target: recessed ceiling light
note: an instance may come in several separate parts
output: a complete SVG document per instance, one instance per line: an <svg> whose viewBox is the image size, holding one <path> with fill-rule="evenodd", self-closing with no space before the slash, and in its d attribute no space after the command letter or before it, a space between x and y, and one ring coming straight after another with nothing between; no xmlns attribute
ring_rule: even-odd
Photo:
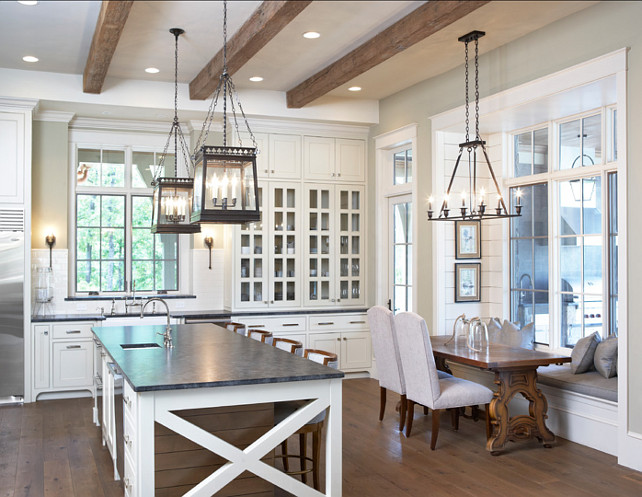
<svg viewBox="0 0 642 497"><path fill-rule="evenodd" d="M259 76L254 76L249 78L249 80L253 82L258 82L263 81L264 78Z"/></svg>
<svg viewBox="0 0 642 497"><path fill-rule="evenodd" d="M161 71L157 68L153 67L149 67L145 69L145 72L152 74L156 74L160 72Z"/></svg>
<svg viewBox="0 0 642 497"><path fill-rule="evenodd" d="M320 33L313 31L309 31L304 33L303 32L303 37L309 39L315 39L320 37L321 36Z"/></svg>
<svg viewBox="0 0 642 497"><path fill-rule="evenodd" d="M349 87L348 90L354 92L361 91L362 89L361 87L357 86L351 86L353 87Z"/></svg>
<svg viewBox="0 0 642 497"><path fill-rule="evenodd" d="M17 2L23 5L30 6L32 6L37 5L38 1L17 0L19 1Z"/></svg>
<svg viewBox="0 0 642 497"><path fill-rule="evenodd" d="M37 62L40 60L36 57L34 56L25 56L21 59L23 59L23 61L32 63Z"/></svg>

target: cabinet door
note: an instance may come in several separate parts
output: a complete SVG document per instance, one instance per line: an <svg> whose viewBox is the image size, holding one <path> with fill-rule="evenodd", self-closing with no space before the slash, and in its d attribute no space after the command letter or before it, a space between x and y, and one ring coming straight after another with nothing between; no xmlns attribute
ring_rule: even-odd
<svg viewBox="0 0 642 497"><path fill-rule="evenodd" d="M49 325L34 325L34 375L34 388L41 389L50 387L50 336Z"/></svg>
<svg viewBox="0 0 642 497"><path fill-rule="evenodd" d="M304 179L327 181L335 177L335 139L331 138L305 136L304 139Z"/></svg>
<svg viewBox="0 0 642 497"><path fill-rule="evenodd" d="M258 179L264 179L269 177L270 169L270 160L269 135L262 133L254 133L254 137L258 151L256 158L257 173ZM248 147L253 147L254 145L250 136L247 132L239 132L239 146Z"/></svg>
<svg viewBox="0 0 642 497"><path fill-rule="evenodd" d="M365 143L363 140L347 139L336 139L336 176L339 180L364 182L365 173Z"/></svg>
<svg viewBox="0 0 642 497"><path fill-rule="evenodd" d="M62 341L54 342L52 347L53 355L53 387L59 388L70 387L91 387L93 384L93 340L86 340L84 341Z"/></svg>
<svg viewBox="0 0 642 497"><path fill-rule="evenodd" d="M301 176L301 137L296 135L289 135L271 134L269 137L269 148L270 154L269 158L270 174L270 178L291 179L299 179Z"/></svg>
<svg viewBox="0 0 642 497"><path fill-rule="evenodd" d="M338 355L340 360L341 352L341 333L311 333L308 337L309 349L323 350L325 351L334 353Z"/></svg>
<svg viewBox="0 0 642 497"><path fill-rule="evenodd" d="M341 344L340 365L341 369L358 369L362 370L370 368L372 362L371 339L370 332L362 331L364 332L349 332L341 333Z"/></svg>
<svg viewBox="0 0 642 497"><path fill-rule="evenodd" d="M0 202L20 203L24 203L24 176L25 146L32 146L25 144L25 115L22 113L0 112L0 158L0 175L3 179L0 182Z"/></svg>
<svg viewBox="0 0 642 497"><path fill-rule="evenodd" d="M248 223L240 226L239 233L240 246L237 245L236 263L235 267L238 272L233 279L237 286L236 295L236 307L241 308L265 308L268 303L268 290L267 286L268 268L268 242L267 232L268 222L265 217L267 212L265 208L269 193L266 185L258 187L261 221L253 223Z"/></svg>
<svg viewBox="0 0 642 497"><path fill-rule="evenodd" d="M334 211L334 187L330 185L306 185L304 195L304 213L306 217L304 235L305 244L304 281L304 301L306 306L335 305L336 301L334 286L334 238L333 234L335 222Z"/></svg>
<svg viewBox="0 0 642 497"><path fill-rule="evenodd" d="M269 187L270 191L269 200L269 238L270 242L269 251L269 303L270 307L289 306L300 306L300 255L301 249L299 241L301 218L300 185L295 183L272 183Z"/></svg>
<svg viewBox="0 0 642 497"><path fill-rule="evenodd" d="M363 231L365 226L364 213L364 187L336 186L336 215L338 216L336 233L338 233L338 254L335 269L337 276L337 301L342 305L364 305L365 299L363 269L364 242Z"/></svg>

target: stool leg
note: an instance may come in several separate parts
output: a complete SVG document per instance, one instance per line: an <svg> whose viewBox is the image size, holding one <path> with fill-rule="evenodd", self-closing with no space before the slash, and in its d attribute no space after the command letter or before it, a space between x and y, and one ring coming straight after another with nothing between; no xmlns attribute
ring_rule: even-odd
<svg viewBox="0 0 642 497"><path fill-rule="evenodd" d="M407 403L406 395L404 394L405 395L401 395L400 404L400 412L399 431L402 432L403 430L406 419Z"/></svg>
<svg viewBox="0 0 642 497"><path fill-rule="evenodd" d="M287 439L281 443L281 449L283 457L283 463L284 471L287 472L289 471L289 466L287 454L287 449L288 451L287 444Z"/></svg>
<svg viewBox="0 0 642 497"><path fill-rule="evenodd" d="M321 442L322 423L318 429L312 433L313 449L313 464L313 483L314 489L318 491L320 490L319 481L320 454Z"/></svg>
<svg viewBox="0 0 642 497"><path fill-rule="evenodd" d="M414 412L414 408L415 402L411 400L407 401L406 425L406 434L405 434L407 438L411 435L410 434L412 427Z"/></svg>
<svg viewBox="0 0 642 497"><path fill-rule="evenodd" d="M305 433L299 434L300 446L300 463L301 471L305 471L307 468L306 460L307 450L307 437ZM307 484L307 474L303 472L301 476L302 478L302 482Z"/></svg>
<svg viewBox="0 0 642 497"><path fill-rule="evenodd" d="M386 401L386 390L384 387L380 386L380 406L379 421L383 420L384 415L385 411Z"/></svg>

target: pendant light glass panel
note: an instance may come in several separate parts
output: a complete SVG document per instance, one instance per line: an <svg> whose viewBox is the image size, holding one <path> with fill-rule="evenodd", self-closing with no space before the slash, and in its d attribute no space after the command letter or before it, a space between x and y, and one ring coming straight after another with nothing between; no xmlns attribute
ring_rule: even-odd
<svg viewBox="0 0 642 497"><path fill-rule="evenodd" d="M195 188L194 198L192 204L191 223L212 223L241 224L260 220L256 167L256 148L203 146L196 157L194 184Z"/></svg>
<svg viewBox="0 0 642 497"><path fill-rule="evenodd" d="M189 213L193 195L193 180L190 178L158 178L154 192L153 209L152 218L154 221L152 228L152 233L196 233L200 232L200 225L196 225L190 224L190 218Z"/></svg>

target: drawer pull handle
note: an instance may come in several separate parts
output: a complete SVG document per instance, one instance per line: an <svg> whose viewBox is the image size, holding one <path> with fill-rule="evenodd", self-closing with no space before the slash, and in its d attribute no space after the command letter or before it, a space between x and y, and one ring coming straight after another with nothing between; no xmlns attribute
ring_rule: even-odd
<svg viewBox="0 0 642 497"><path fill-rule="evenodd" d="M263 324L259 324L255 325L246 325L247 328L263 328L267 325Z"/></svg>
<svg viewBox="0 0 642 497"><path fill-rule="evenodd" d="M81 347L81 345L67 345L66 348L69 349L80 349Z"/></svg>
<svg viewBox="0 0 642 497"><path fill-rule="evenodd" d="M132 447L132 441L129 436L130 435L126 435L124 438L124 444L130 448Z"/></svg>
<svg viewBox="0 0 642 497"><path fill-rule="evenodd" d="M284 327L294 327L299 326L299 323L285 323L281 325Z"/></svg>
<svg viewBox="0 0 642 497"><path fill-rule="evenodd" d="M321 326L333 325L336 323L332 322L319 322L318 325Z"/></svg>
<svg viewBox="0 0 642 497"><path fill-rule="evenodd" d="M132 488L132 486L131 482L129 478L125 478L124 484L125 488Z"/></svg>
<svg viewBox="0 0 642 497"><path fill-rule="evenodd" d="M81 332L81 330L66 330L66 334L80 334Z"/></svg>
<svg viewBox="0 0 642 497"><path fill-rule="evenodd" d="M132 403L129 397L128 396L124 396L123 399L124 404L131 408Z"/></svg>
<svg viewBox="0 0 642 497"><path fill-rule="evenodd" d="M365 324L365 321L350 321L349 324Z"/></svg>

